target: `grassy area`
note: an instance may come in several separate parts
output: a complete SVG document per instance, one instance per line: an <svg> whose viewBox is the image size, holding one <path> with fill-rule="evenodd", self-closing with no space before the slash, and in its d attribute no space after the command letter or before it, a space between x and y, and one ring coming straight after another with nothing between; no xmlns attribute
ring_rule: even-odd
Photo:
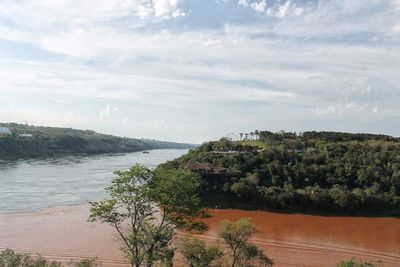
<svg viewBox="0 0 400 267"><path fill-rule="evenodd" d="M263 149L267 149L267 145L266 143L259 140L242 140L240 141L235 141L238 143L244 146L246 145L247 146L251 146L258 147Z"/></svg>

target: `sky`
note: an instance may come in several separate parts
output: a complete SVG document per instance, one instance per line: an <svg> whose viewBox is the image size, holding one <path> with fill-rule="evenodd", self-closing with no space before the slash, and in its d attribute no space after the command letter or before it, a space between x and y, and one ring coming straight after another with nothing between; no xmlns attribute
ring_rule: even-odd
<svg viewBox="0 0 400 267"><path fill-rule="evenodd" d="M217 139L230 133L249 132L253 130L290 131L325 130L380 133L400 136L400 0L143 0L0 0L0 121L95 130L102 133L133 137L196 143Z"/></svg>

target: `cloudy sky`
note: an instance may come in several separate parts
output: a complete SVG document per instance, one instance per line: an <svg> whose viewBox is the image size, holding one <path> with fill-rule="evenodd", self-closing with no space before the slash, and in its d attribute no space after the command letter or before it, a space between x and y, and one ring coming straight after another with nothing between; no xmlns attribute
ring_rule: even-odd
<svg viewBox="0 0 400 267"><path fill-rule="evenodd" d="M153 138L173 141L200 142L221 137L230 132L234 133L258 129L298 131L313 130L332 130L382 133L400 136L400 0L144 0L0 0L0 121L9 121L39 125L65 126L124 136Z"/></svg>

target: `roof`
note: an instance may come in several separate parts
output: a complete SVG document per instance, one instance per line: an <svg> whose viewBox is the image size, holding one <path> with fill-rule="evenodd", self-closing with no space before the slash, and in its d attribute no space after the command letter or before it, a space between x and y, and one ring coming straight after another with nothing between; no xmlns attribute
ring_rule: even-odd
<svg viewBox="0 0 400 267"><path fill-rule="evenodd" d="M9 128L4 127L0 127L0 134L11 134L11 132Z"/></svg>
<svg viewBox="0 0 400 267"><path fill-rule="evenodd" d="M213 170L215 173L222 173L226 172L227 169L223 167L214 167Z"/></svg>
<svg viewBox="0 0 400 267"><path fill-rule="evenodd" d="M189 163L186 167L188 169L192 171L210 171L211 169L210 167L205 164L201 163L196 161L196 162Z"/></svg>
<svg viewBox="0 0 400 267"><path fill-rule="evenodd" d="M193 172L198 172L212 174L223 174L225 173L227 169L223 167L216 167L210 166L206 164L195 161L186 165L186 169L187 169Z"/></svg>

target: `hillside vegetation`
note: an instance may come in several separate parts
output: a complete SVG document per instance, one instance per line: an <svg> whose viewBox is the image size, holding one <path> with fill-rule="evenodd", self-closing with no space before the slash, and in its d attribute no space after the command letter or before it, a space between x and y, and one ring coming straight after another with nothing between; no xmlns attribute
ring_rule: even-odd
<svg viewBox="0 0 400 267"><path fill-rule="evenodd" d="M279 210L336 213L385 214L400 215L400 138L383 135L339 133L335 132L306 132L300 135L293 133L260 131L254 144L262 142L262 146L252 145L247 141L230 141L226 139L206 143L175 160L164 164L160 168L188 169L198 173L204 182L203 202L210 206L255 208Z"/></svg>
<svg viewBox="0 0 400 267"><path fill-rule="evenodd" d="M115 153L122 153L131 152L154 149L159 149L174 148L178 149L183 148L192 148L194 145L143 139L136 139L100 134L93 131L85 130L79 130L68 128L30 126L12 123L0 123L0 127L8 127L11 131L13 135L8 135L0 136L0 159L9 159L52 156L76 154L92 154Z"/></svg>

